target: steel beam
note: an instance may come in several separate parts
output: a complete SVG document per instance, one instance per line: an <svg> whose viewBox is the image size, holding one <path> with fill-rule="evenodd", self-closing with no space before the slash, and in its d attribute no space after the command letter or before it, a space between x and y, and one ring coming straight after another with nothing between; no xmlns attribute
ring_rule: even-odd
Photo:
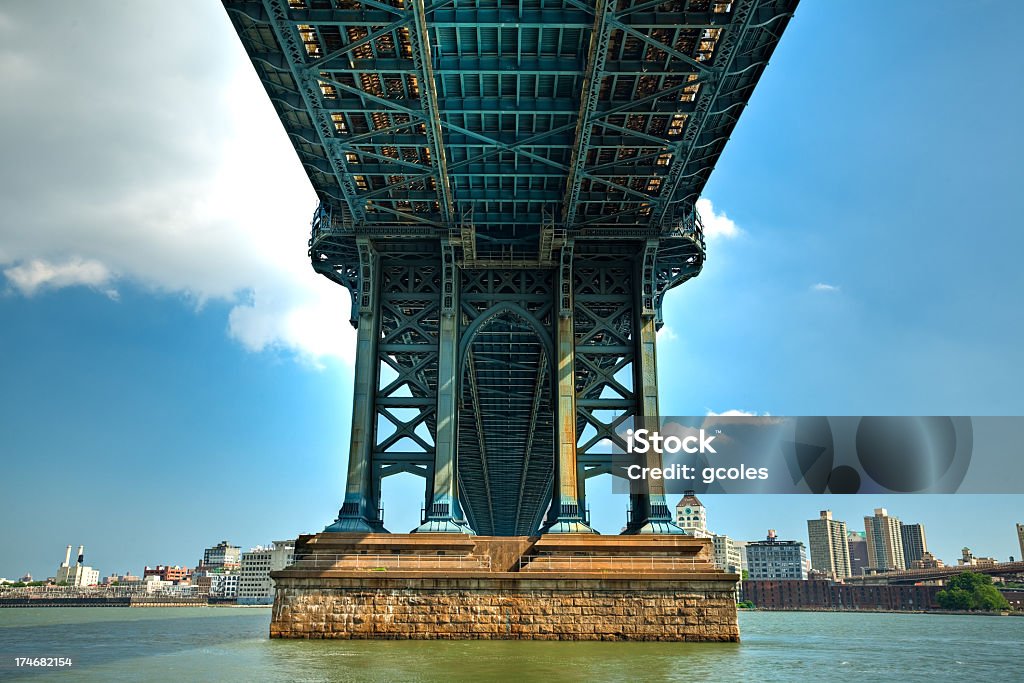
<svg viewBox="0 0 1024 683"><path fill-rule="evenodd" d="M556 337L556 357L555 362L557 399L555 428L557 437L556 444L555 476L557 480L552 488L553 493L548 522L542 531L546 533L596 533L589 527L581 513L579 500L578 467L576 455L577 441L577 426L575 358L574 304L573 245L570 241L561 250L559 269L559 283L556 292L558 299L558 311Z"/></svg>
<svg viewBox="0 0 1024 683"><path fill-rule="evenodd" d="M459 335L459 275L453 247L446 243L442 247L442 284L438 341L438 375L434 474L428 484L425 519L415 532L474 533L464 518L459 501L457 467L459 382L458 361Z"/></svg>
<svg viewBox="0 0 1024 683"><path fill-rule="evenodd" d="M597 109L613 25L609 18L610 11L607 6L608 0L596 0L592 33L577 123L576 136L567 178L565 199L562 212L562 224L570 230L574 227L578 205L577 201L583 179L593 124L592 118Z"/></svg>
<svg viewBox="0 0 1024 683"><path fill-rule="evenodd" d="M637 396L637 411L635 424L637 428L659 429L659 411L656 356L655 297L656 285L655 274L658 240L650 240L644 251L637 275L642 286L635 288L635 317L636 329L634 333L636 348L634 363L634 390ZM660 479L643 479L639 484L643 491L630 496L630 513L625 534L683 534L682 529L675 525L665 497L664 482ZM645 467L662 468L661 454L651 449L646 455Z"/></svg>
<svg viewBox="0 0 1024 683"><path fill-rule="evenodd" d="M358 241L360 268L359 279L359 300L352 422L349 453L348 473L345 498L336 521L324 530L331 532L385 532L379 514L379 492L376 488L376 478L373 469L373 456L377 412L375 402L379 371L378 352L380 311L380 290L379 257L369 240L363 239Z"/></svg>

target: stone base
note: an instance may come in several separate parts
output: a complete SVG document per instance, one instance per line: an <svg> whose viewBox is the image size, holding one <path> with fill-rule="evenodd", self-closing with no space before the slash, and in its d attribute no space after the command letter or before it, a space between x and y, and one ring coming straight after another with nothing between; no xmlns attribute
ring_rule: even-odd
<svg viewBox="0 0 1024 683"><path fill-rule="evenodd" d="M448 534L370 535L324 533L298 540L295 565L272 574L277 586L270 637L293 638L392 639L512 639L573 640L739 641L735 596L738 575L716 571L708 561L710 550L708 540L677 536L643 537L573 536L529 538L472 537Z"/></svg>

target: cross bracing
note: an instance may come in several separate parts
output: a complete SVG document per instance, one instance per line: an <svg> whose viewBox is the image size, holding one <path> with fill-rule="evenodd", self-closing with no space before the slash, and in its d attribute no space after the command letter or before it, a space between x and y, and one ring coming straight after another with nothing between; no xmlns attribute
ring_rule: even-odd
<svg viewBox="0 0 1024 683"><path fill-rule="evenodd" d="M544 522L546 530L586 530L583 480L610 471L606 447L627 420L658 415L655 340L665 292L700 273L706 253L701 224L694 206L798 2L789 0L222 0L319 198L308 249L315 269L352 293L352 323L359 329L348 486L337 529L379 529L379 478L407 471L428 479L424 529L527 534ZM663 498L655 491L632 501L632 529L667 528L650 522L665 512Z"/></svg>

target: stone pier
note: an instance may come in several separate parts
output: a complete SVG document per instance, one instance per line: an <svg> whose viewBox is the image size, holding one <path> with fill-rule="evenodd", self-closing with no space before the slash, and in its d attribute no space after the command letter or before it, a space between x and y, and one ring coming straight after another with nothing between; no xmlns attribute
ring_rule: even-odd
<svg viewBox="0 0 1024 683"><path fill-rule="evenodd" d="M635 536L553 535L538 537L481 537L453 534L369 534L323 533L298 539L295 564L272 574L277 587L270 636L284 638L399 639L531 639L558 640L739 641L735 593L738 576L714 569L709 540L682 536Z"/></svg>

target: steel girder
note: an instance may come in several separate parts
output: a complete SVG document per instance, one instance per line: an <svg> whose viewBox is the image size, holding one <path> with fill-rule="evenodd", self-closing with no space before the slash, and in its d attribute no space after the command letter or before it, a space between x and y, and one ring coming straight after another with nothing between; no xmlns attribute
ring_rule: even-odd
<svg viewBox="0 0 1024 683"><path fill-rule="evenodd" d="M432 226L439 240L453 231L475 235L477 257L503 256L554 265L549 231L617 231L626 224L658 231L677 228L687 218L795 7L797 0L527 0L488 2L320 0L222 0L321 198L349 230L390 228L418 223ZM463 228L472 212L472 230Z"/></svg>

